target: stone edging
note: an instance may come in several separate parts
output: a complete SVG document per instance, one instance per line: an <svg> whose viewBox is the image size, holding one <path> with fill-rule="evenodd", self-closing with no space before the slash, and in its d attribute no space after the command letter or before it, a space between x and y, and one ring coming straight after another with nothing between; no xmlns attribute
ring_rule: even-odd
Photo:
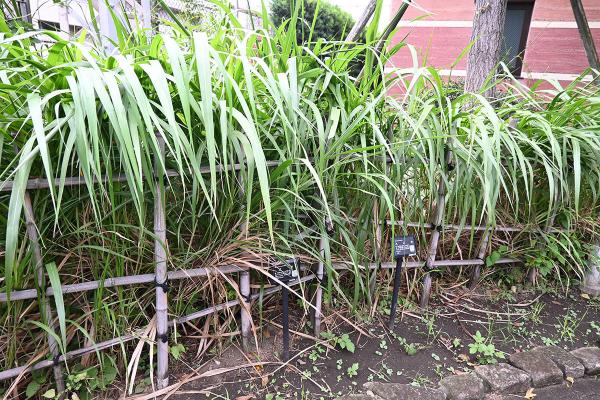
<svg viewBox="0 0 600 400"><path fill-rule="evenodd" d="M600 347L584 347L568 352L557 346L538 347L524 352L512 354L509 358L509 363L476 366L473 373L448 376L441 380L437 389L418 387L406 384L368 382L363 385L364 393L348 395L336 398L338 400L468 400L501 399L503 394L524 394L531 388L539 388L563 383L565 380L581 378L587 375L600 375Z"/></svg>

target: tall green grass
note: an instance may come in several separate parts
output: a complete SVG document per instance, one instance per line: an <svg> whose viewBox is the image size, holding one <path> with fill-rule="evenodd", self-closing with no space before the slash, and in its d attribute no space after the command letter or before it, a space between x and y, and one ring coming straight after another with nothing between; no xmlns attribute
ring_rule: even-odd
<svg viewBox="0 0 600 400"><path fill-rule="evenodd" d="M329 292L356 307L369 297L368 273L358 267L374 259L376 222L386 220L427 221L436 202L439 178L449 183L445 222L538 225L557 215L581 232L596 234L600 162L600 97L595 89L578 83L543 92L532 91L507 74L502 99L491 103L478 94L453 94L435 69L418 65L387 74L390 58L404 43L378 51L380 5L366 33L366 45L318 40L305 44L296 37L300 2L291 20L276 29L263 10L263 28L248 31L224 8L226 18L211 36L173 25L173 35L156 34L149 43L145 32L119 25L118 55L106 55L101 46L85 45L80 37L67 42L49 32L12 31L0 20L0 180L14 180L13 191L0 194L0 244L3 248L2 291L34 287L33 265L21 218L26 179L40 176L57 184L52 189L35 191L33 201L46 263L54 262L62 284L153 271L152 246L153 163L158 138L165 140L167 157L160 169L179 172L166 183L169 269L226 264L258 265L270 259L300 255L307 265L319 259L318 243L329 219L336 228L325 254L353 262L349 282L330 269ZM153 316L153 292L147 287L133 287L64 296L65 348L79 348L88 336L97 341L121 334L132 326L144 326ZM0 310L6 340L0 348L4 368L22 364L43 346L43 334L26 321L39 319L37 307L13 301ZM236 290L223 280L203 279L192 285L182 281L171 293L170 313L178 316L233 297ZM444 257L467 256L477 235L451 237L440 253ZM582 272L576 256L562 266L559 273L574 277ZM527 252L531 240L548 237L540 233L515 243L514 252ZM391 235L395 228L386 229L381 259L389 260ZM63 178L80 175L86 184L80 187L63 187ZM447 142L453 153L453 171L443 163ZM127 182L114 183L101 178L124 174ZM232 320L213 317L211 330ZM56 42L42 47L39 38L50 35ZM417 230L421 243L427 240L427 230ZM355 63L366 66L357 77Z"/></svg>

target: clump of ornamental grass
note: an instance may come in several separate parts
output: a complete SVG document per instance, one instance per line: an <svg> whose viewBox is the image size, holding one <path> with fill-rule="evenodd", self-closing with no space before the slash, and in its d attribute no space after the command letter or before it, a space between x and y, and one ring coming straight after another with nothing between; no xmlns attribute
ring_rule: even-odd
<svg viewBox="0 0 600 400"><path fill-rule="evenodd" d="M336 296L355 308L371 298L369 282L372 272L360 267L370 262L390 260L392 234L409 231L406 225L383 230L380 251L376 237L384 220L428 222L438 199L438 182L445 179L448 189L444 223L541 226L551 220L567 218L569 228L590 230L597 212L600 166L600 105L597 91L578 83L540 95L507 76L507 91L493 104L477 94L446 92L446 84L434 68L418 66L388 73L389 59L403 44L377 51L380 4L361 44L319 40L306 42L297 38L298 7L289 21L276 29L263 11L261 29L245 30L226 7L224 21L210 36L172 24L172 33L153 35L117 22L119 37L115 52L107 53L98 37L65 40L49 32L18 32L0 23L0 181L13 181L12 189L0 193L0 244L3 250L2 291L35 287L34 265L23 222L23 196L28 178L47 180L49 188L31 191L45 263L55 262L61 284L153 272L153 170L164 176L169 269L238 264L251 267L297 255L309 268L321 258L317 243L331 221L334 229L324 253L328 274L327 299ZM145 326L152 320L154 291L148 286L116 288L66 296L61 322L67 330L61 349L73 349L122 334L133 326ZM25 364L33 355L46 349L38 304L13 301L0 310L4 339L0 347L4 368ZM235 282L214 277L178 282L170 293L169 314L181 316L236 297ZM477 235L470 231L442 241L441 258L473 255ZM234 329L233 309L186 327L208 333ZM556 271L564 277L581 275L580 258L570 257ZM333 260L349 260L348 280L330 267ZM129 362L126 347L113 353L121 367ZM80 177L86 184L74 187L65 186L66 177ZM550 233L539 231L518 244L546 238ZM165 162L156 162L160 142L165 142ZM104 360L93 355L82 361L87 367ZM310 287L302 285L297 293L310 301ZM416 229L420 243L426 243L428 230ZM264 278L255 270L251 279L260 283ZM452 169L443 160L451 149ZM356 60L365 67L356 75Z"/></svg>

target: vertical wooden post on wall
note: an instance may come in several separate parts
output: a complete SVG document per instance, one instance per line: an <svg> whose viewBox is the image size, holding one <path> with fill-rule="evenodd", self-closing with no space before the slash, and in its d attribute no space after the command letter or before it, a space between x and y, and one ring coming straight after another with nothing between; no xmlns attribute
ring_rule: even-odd
<svg viewBox="0 0 600 400"><path fill-rule="evenodd" d="M251 316L250 309L251 311L250 284L250 275L249 271L242 271L240 274L240 280L239 284L240 288L240 294L242 298L241 304L241 319L242 341L243 350L247 352L250 350L251 334Z"/></svg>
<svg viewBox="0 0 600 400"><path fill-rule="evenodd" d="M492 233L491 228L485 231L478 248L478 253L477 258L483 261L486 255L488 246ZM472 289L479 283L481 272L481 265L476 265L473 271L469 284L469 288Z"/></svg>
<svg viewBox="0 0 600 400"><path fill-rule="evenodd" d="M165 388L168 384L168 370L169 338L168 331L167 274L167 263L166 220L164 204L165 204L165 194L163 190L163 178L165 154L165 146L164 141L161 137L157 138L158 144L158 153L155 157L154 177L155 181L154 218L154 229L155 239L154 248L155 272L156 316L157 360L157 385L158 389Z"/></svg>
<svg viewBox="0 0 600 400"><path fill-rule="evenodd" d="M29 193L25 190L24 197L24 208L27 234L32 247L35 266L35 270L37 286L41 294L42 304L40 304L41 314L50 331L47 336L50 353L55 361L53 369L57 392L59 393L60 398L64 398L65 387L61 364L57 362L60 355L58 344L54 336L54 325L52 321L52 310L46 294L44 265L40 247L38 233L35 221L31 199Z"/></svg>
<svg viewBox="0 0 600 400"><path fill-rule="evenodd" d="M434 216L432 220L432 228L428 252L425 266L426 272L423 281L423 286L420 303L420 308L425 308L428 306L432 283L431 270L434 269L440 235L443 229L442 224L444 215L446 198L446 183L442 175L438 184L438 196L435 208ZM452 151L447 148L445 154L445 165L449 171L451 169Z"/></svg>

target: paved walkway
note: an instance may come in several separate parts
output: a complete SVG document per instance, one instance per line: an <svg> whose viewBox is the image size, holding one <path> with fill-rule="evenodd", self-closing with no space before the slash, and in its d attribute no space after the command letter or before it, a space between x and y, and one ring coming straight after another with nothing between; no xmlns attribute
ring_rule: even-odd
<svg viewBox="0 0 600 400"><path fill-rule="evenodd" d="M405 384L368 382L363 385L363 392L356 395L342 396L337 400L511 400L515 399L556 400L600 400L600 347L584 347L568 352L556 346L549 346L512 354L508 359L509 363L476 366L473 373L447 376L440 381L438 388L417 387ZM568 386L563 377L569 377L575 383Z"/></svg>
<svg viewBox="0 0 600 400"><path fill-rule="evenodd" d="M539 389L534 392L537 396L533 400L600 400L600 380L592 379L581 379L583 380L576 381L572 387L568 388L564 386L550 387Z"/></svg>

